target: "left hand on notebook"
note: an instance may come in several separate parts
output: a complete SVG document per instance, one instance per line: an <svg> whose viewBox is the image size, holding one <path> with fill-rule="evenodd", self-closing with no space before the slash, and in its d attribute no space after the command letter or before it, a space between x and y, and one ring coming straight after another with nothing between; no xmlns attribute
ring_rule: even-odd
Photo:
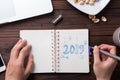
<svg viewBox="0 0 120 80"><path fill-rule="evenodd" d="M15 45L11 51L10 59L7 67L6 73L5 80L26 80L27 78L30 74L33 68L33 56L30 54L29 54L31 50L31 45L27 45L27 41L25 40L19 40L16 45ZM25 60L27 60L28 61L26 65L25 64Z"/></svg>
<svg viewBox="0 0 120 80"><path fill-rule="evenodd" d="M105 54L100 54L99 50L102 49L102 50L106 50L112 54L116 55L116 47L111 45L103 44L99 46L95 46L94 49L93 54L94 52L94 65L93 66L94 72L96 76L97 80L110 80L112 73L114 70L117 64L117 60L114 59L104 55Z"/></svg>

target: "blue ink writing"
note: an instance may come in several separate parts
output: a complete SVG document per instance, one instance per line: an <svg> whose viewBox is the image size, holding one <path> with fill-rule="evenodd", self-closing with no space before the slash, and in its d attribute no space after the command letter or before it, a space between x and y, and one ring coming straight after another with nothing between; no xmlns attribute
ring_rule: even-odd
<svg viewBox="0 0 120 80"><path fill-rule="evenodd" d="M64 47L65 51L62 53L67 54L69 53L68 50L68 45L64 45Z"/></svg>
<svg viewBox="0 0 120 80"><path fill-rule="evenodd" d="M65 44L64 47L63 55L64 54L82 54L84 51L84 45L80 45L76 44L77 45L71 45L69 46Z"/></svg>
<svg viewBox="0 0 120 80"><path fill-rule="evenodd" d="M70 48L70 53L73 54L74 54L75 48L75 46L71 45Z"/></svg>
<svg viewBox="0 0 120 80"><path fill-rule="evenodd" d="M84 51L84 45L80 45L79 48L81 50L80 53L81 55Z"/></svg>

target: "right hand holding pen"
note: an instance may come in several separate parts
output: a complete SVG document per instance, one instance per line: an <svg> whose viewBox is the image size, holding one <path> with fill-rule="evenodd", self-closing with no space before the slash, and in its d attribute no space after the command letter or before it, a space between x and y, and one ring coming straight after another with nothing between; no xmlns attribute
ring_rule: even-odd
<svg viewBox="0 0 120 80"><path fill-rule="evenodd" d="M114 55L116 55L116 47L111 45L103 44L99 46L95 46L93 51L94 55L94 65L93 66L94 72L96 76L97 80L110 80L112 73L114 70L117 64L117 60L116 60L105 55L100 53L99 51L100 49L103 50L107 51Z"/></svg>

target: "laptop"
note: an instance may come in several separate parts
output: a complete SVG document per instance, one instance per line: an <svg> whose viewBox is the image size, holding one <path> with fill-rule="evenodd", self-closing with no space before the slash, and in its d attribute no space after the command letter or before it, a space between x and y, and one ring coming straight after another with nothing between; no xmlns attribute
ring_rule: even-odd
<svg viewBox="0 0 120 80"><path fill-rule="evenodd" d="M45 14L50 13L53 11L52 1L50 0L0 0L0 24L12 22L24 19L33 17Z"/></svg>

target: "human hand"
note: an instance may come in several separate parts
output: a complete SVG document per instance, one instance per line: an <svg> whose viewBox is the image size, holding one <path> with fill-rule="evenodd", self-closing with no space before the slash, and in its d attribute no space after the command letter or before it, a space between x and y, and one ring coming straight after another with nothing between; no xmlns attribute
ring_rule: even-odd
<svg viewBox="0 0 120 80"><path fill-rule="evenodd" d="M103 44L99 46L95 46L93 51L94 55L94 65L93 66L94 72L96 76L97 80L110 80L112 73L114 70L117 64L117 60L114 59L105 55L100 53L99 51L100 49L103 50L110 52L112 54L116 55L116 47L111 45Z"/></svg>
<svg viewBox="0 0 120 80"><path fill-rule="evenodd" d="M34 65L33 58L32 54L29 54L31 50L31 45L27 45L27 41L25 40L19 40L16 45L15 45L11 51L10 59L8 63L7 70L6 71L5 80L26 80L30 74L33 68L33 63Z"/></svg>

